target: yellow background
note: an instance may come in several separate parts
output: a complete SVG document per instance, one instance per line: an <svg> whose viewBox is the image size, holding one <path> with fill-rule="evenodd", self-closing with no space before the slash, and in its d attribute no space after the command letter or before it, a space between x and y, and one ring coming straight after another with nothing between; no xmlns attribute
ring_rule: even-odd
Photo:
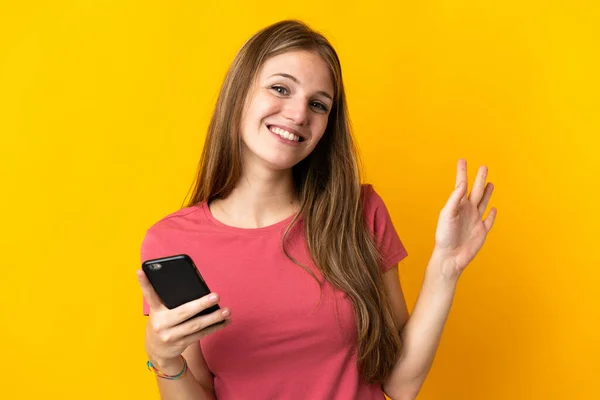
<svg viewBox="0 0 600 400"><path fill-rule="evenodd" d="M139 244L148 225L181 206L193 178L211 111L225 70L242 43L259 28L283 18L301 18L327 35L336 47L342 60L352 120L367 176L383 196L410 254L401 267L401 278L410 309L414 304L432 247L437 215L454 186L456 159L468 159L471 183L477 166L485 163L497 188L491 204L499 209L497 222L482 252L463 275L437 357L419 399L600 399L598 383L600 348L598 343L600 266L598 253L599 105L600 8L595 1L524 1L492 2L469 0L385 2L250 2L246 1L72 1L3 1L0 6L0 108L1 260L0 397L10 399L157 399L154 377L145 367L140 294L134 272L139 264Z"/></svg>

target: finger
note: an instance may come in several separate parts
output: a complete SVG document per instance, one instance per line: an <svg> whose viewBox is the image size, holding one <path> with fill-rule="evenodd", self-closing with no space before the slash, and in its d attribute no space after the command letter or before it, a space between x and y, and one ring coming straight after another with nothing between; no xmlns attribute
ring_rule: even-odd
<svg viewBox="0 0 600 400"><path fill-rule="evenodd" d="M474 206L478 206L484 193L486 179L487 177L487 167L482 165L479 169L469 197L469 199Z"/></svg>
<svg viewBox="0 0 600 400"><path fill-rule="evenodd" d="M467 163L465 159L462 158L458 160L457 166L457 170L455 188L456 186L457 188L461 181L468 185L467 167Z"/></svg>
<svg viewBox="0 0 600 400"><path fill-rule="evenodd" d="M218 303L220 297L215 292L197 299L186 303L171 310L168 317L169 325L177 325L182 323L202 311Z"/></svg>
<svg viewBox="0 0 600 400"><path fill-rule="evenodd" d="M221 330L229 326L232 322L228 318L223 324L213 325L204 329L200 331L186 336L181 339L181 345L186 347L196 342L204 337Z"/></svg>
<svg viewBox="0 0 600 400"><path fill-rule="evenodd" d="M137 277L144 297L151 309L156 310L164 307L160 298L155 291L144 272L139 268L136 272Z"/></svg>
<svg viewBox="0 0 600 400"><path fill-rule="evenodd" d="M490 231L494 223L497 214L497 210L496 208L492 208L488 214L484 221L484 225L486 229L486 233Z"/></svg>
<svg viewBox="0 0 600 400"><path fill-rule="evenodd" d="M489 232L493 226L494 223L497 215L497 210L496 208L492 208L488 214L484 221L484 225L485 227L487 232Z"/></svg>
<svg viewBox="0 0 600 400"><path fill-rule="evenodd" d="M455 190L451 194L447 202L442 211L449 214L451 216L457 215L460 202L464 196L466 192L466 188L467 186L466 182L460 182Z"/></svg>
<svg viewBox="0 0 600 400"><path fill-rule="evenodd" d="M172 332L174 337L185 337L207 329L213 325L226 320L231 316L231 312L227 307L208 314L196 317L188 321L182 323L174 327Z"/></svg>
<svg viewBox="0 0 600 400"><path fill-rule="evenodd" d="M485 190L483 196L478 206L478 211L481 216L483 216L488 204L494 189L494 185L490 182L486 185Z"/></svg>

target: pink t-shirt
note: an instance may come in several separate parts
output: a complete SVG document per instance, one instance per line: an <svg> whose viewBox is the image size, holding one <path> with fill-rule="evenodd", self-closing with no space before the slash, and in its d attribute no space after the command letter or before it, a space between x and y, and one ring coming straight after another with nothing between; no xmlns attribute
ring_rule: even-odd
<svg viewBox="0 0 600 400"><path fill-rule="evenodd" d="M385 399L381 386L368 384L360 378L357 368L357 336L353 306L346 295L325 282L309 256L302 224L296 225L290 234L288 248L292 256L311 269L323 284L323 296L319 304L319 287L314 278L287 257L282 248L282 235L292 216L271 226L254 229L237 228L223 224L213 217L205 202L176 212L160 220L148 230L141 248L142 261L154 258L184 253L192 258L212 291L221 295L220 305L230 307L232 311L232 325L202 339L200 345L208 366L213 375L216 397L220 400L245 399L358 400ZM386 271L408 255L397 234L383 201L370 185L363 185L365 197L365 217L383 257L382 271ZM144 314L149 311L144 300Z"/></svg>

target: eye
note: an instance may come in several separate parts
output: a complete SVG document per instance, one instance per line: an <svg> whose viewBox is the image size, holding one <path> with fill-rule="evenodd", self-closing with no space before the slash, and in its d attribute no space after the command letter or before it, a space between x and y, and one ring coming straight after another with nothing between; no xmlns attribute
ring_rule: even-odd
<svg viewBox="0 0 600 400"><path fill-rule="evenodd" d="M311 106L320 110L320 111L327 112L327 107L323 104L319 102L311 102Z"/></svg>
<svg viewBox="0 0 600 400"><path fill-rule="evenodd" d="M285 87L277 85L273 85L275 86L271 86L271 89L277 92L278 94L285 95L289 94L289 91Z"/></svg>

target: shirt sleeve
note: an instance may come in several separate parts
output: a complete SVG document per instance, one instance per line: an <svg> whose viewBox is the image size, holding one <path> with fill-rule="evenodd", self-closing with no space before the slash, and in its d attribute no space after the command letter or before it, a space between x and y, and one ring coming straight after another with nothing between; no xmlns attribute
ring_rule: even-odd
<svg viewBox="0 0 600 400"><path fill-rule="evenodd" d="M408 253L397 232L394 226L386 206L383 200L377 193L371 185L363 185L364 210L367 228L370 230L381 257L381 269L385 273L408 255Z"/></svg>

